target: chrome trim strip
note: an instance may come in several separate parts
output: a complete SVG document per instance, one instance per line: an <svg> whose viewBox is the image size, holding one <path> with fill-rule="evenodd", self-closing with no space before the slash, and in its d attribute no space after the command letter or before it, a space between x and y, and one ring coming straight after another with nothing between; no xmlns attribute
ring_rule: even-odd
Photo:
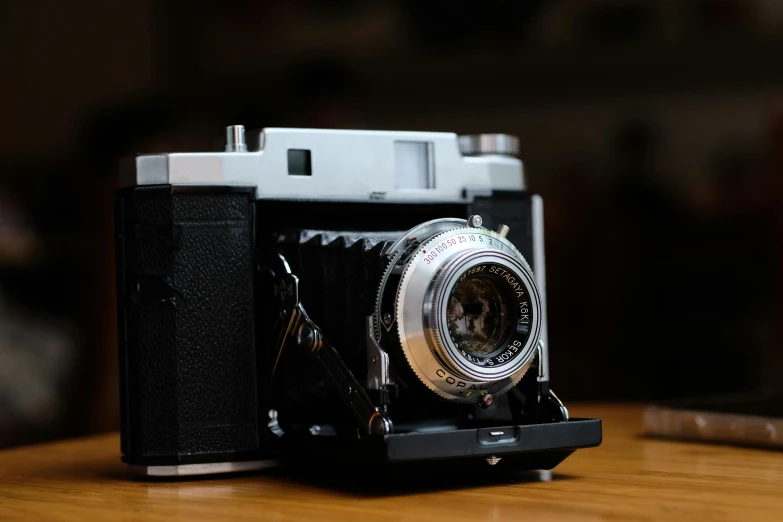
<svg viewBox="0 0 783 522"><path fill-rule="evenodd" d="M542 355L540 363L540 374L539 381L549 381L548 326L547 318L546 291L545 250L543 199L537 195L531 196L532 204L533 258L534 275L540 295L541 307L541 334L540 338L543 343L542 350Z"/></svg>
<svg viewBox="0 0 783 522"><path fill-rule="evenodd" d="M128 468L132 474L143 476L160 477L193 476L215 474L231 473L236 472L260 470L278 466L278 461L274 460L259 460L255 461L244 461L209 463L201 463L177 465L156 465L146 466L129 464Z"/></svg>

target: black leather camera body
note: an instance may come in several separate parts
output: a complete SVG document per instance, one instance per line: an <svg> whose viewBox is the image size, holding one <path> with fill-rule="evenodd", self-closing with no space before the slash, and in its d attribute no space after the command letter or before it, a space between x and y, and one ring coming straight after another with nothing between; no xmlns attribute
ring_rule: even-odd
<svg viewBox="0 0 783 522"><path fill-rule="evenodd" d="M226 152L141 155L127 164L115 199L123 460L142 475L177 476L257 469L282 461L336 459L347 464L396 468L446 466L494 469L551 469L576 449L601 444L600 419L572 419L549 387L546 333L542 199L527 191L515 138L505 135L457 136L451 133L267 129L260 134L258 150L247 152L242 127L228 127Z"/></svg>

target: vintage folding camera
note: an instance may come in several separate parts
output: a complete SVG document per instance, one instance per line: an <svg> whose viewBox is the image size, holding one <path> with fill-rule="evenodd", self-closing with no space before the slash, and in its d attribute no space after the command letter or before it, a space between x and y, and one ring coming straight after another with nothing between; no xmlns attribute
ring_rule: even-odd
<svg viewBox="0 0 783 522"><path fill-rule="evenodd" d="M507 135L458 136L450 133L269 128L258 134L258 144L248 151L242 126L228 127L226 152L141 155L127 162L116 198L116 222L123 459L141 474L165 476L259 469L272 463L338 461L342 469L369 466L377 470L439 469L518 470L553 468L576 449L601 444L600 419L573 419L549 387L545 299L543 206L541 198L528 192L516 139Z"/></svg>

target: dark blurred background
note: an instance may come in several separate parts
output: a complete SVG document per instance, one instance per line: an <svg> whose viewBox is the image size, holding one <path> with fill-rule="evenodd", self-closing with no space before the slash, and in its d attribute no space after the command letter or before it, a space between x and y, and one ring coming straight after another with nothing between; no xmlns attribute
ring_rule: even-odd
<svg viewBox="0 0 783 522"><path fill-rule="evenodd" d="M783 3L777 0L522 0L340 0L113 0L0 2L0 447L119 428L112 208L112 190L118 158L138 152L214 150L221 145L224 125L321 127L511 133L519 136L530 186L545 197L552 384L564 400L645 400L781 387L783 324Z"/></svg>

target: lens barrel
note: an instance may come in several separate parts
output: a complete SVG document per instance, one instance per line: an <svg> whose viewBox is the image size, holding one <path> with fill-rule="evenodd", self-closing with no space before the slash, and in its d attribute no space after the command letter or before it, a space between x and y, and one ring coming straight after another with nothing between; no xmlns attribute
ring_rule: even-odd
<svg viewBox="0 0 783 522"><path fill-rule="evenodd" d="M506 392L520 380L532 363L541 331L541 300L532 272L523 257L505 237L481 227L467 227L464 220L449 219L427 222L413 229L389 249L394 259L386 274L398 273L399 277L383 277L376 317L382 317L381 303L391 301L383 297L394 291L393 319L388 327L396 329L396 347L388 346L387 350L399 349L420 381L443 399L475 404L488 392L495 396Z"/></svg>
<svg viewBox="0 0 783 522"><path fill-rule="evenodd" d="M428 344L436 351L441 362L454 372L465 378L478 381L491 382L511 377L525 365L533 354L536 345L528 346L528 351L524 350L531 333L531 290L525 280L526 269L515 257L502 252L481 248L458 256L439 270L425 299L424 315ZM461 303L455 303L455 292L473 281L481 281L478 291L485 291L473 296L466 309L459 310ZM480 351L471 350L478 340L482 347Z"/></svg>

